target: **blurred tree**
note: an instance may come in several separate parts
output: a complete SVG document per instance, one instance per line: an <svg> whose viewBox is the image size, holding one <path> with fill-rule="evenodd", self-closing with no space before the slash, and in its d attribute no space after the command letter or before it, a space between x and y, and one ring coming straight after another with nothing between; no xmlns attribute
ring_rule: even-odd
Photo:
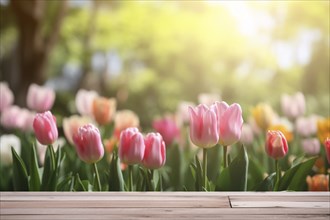
<svg viewBox="0 0 330 220"><path fill-rule="evenodd" d="M18 39L16 51L12 58L16 58L18 64L17 69L10 72L12 78L16 78L16 84L11 85L14 91L16 91L16 97L15 101L19 104L23 106L25 105L25 98L28 87L31 83L43 84L46 78L45 71L48 62L49 56L57 40L60 29L65 13L67 4L67 0L57 1L32 0L30 1L12 0L10 2L10 6L15 17L18 31Z"/></svg>

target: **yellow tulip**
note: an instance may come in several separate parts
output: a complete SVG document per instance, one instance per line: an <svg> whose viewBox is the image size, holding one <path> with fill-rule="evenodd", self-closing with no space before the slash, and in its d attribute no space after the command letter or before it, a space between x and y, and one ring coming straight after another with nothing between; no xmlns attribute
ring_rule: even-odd
<svg viewBox="0 0 330 220"><path fill-rule="evenodd" d="M317 131L318 137L321 143L324 143L327 138L330 138L330 117L328 118L319 120L317 123Z"/></svg>
<svg viewBox="0 0 330 220"><path fill-rule="evenodd" d="M255 121L259 128L263 129L265 131L270 127L275 116L275 114L271 106L265 103L261 103L256 106L256 107L252 109L252 114Z"/></svg>

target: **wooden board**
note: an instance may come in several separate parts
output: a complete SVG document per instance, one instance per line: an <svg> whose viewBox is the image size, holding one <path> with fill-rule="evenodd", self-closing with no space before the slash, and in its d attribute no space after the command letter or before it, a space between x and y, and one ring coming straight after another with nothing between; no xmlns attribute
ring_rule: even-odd
<svg viewBox="0 0 330 220"><path fill-rule="evenodd" d="M0 219L47 219L120 219L220 219L269 219L297 219L330 220L330 194L326 192L264 192L262 193L246 192L134 192L130 193L126 192L0 192Z"/></svg>

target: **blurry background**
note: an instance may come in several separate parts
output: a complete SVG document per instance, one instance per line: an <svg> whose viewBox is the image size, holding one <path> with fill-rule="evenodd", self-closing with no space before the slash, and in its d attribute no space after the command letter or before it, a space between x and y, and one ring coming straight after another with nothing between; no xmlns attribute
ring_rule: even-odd
<svg viewBox="0 0 330 220"><path fill-rule="evenodd" d="M303 92L307 100L307 112L329 116L329 41L329 14L330 8L329 1L201 1L147 1L73 0L63 1L49 0L0 0L1 11L0 30L0 81L7 81L14 92L16 104L24 106L27 87L31 83L45 84L58 91L54 110L64 115L71 115L75 92L80 88L96 90L102 95L116 98L118 102L118 109L131 109L139 115L142 127L150 125L153 117L176 110L178 103L183 100L197 102L198 93L215 93L228 103L237 102L242 105L244 114L250 114L250 107L264 100L280 111L280 96L284 93L292 94L298 91Z"/></svg>

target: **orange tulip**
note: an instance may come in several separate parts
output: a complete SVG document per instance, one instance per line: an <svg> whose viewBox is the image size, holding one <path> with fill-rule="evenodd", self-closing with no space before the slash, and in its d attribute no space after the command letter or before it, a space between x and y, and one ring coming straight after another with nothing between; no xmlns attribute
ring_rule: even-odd
<svg viewBox="0 0 330 220"><path fill-rule="evenodd" d="M121 131L125 130L126 128L133 127L139 127L140 122L138 117L133 111L129 110L120 110L122 111L117 111L114 117L114 136L118 139L119 139Z"/></svg>
<svg viewBox="0 0 330 220"><path fill-rule="evenodd" d="M307 176L306 181L308 185L308 190L311 191L329 191L328 185L329 181L329 177L326 175L322 174L318 174L311 177L312 176Z"/></svg>
<svg viewBox="0 0 330 220"><path fill-rule="evenodd" d="M95 119L98 123L100 125L104 125L110 123L116 110L116 100L113 98L107 99L109 98L101 97L96 97L93 101L93 114Z"/></svg>

